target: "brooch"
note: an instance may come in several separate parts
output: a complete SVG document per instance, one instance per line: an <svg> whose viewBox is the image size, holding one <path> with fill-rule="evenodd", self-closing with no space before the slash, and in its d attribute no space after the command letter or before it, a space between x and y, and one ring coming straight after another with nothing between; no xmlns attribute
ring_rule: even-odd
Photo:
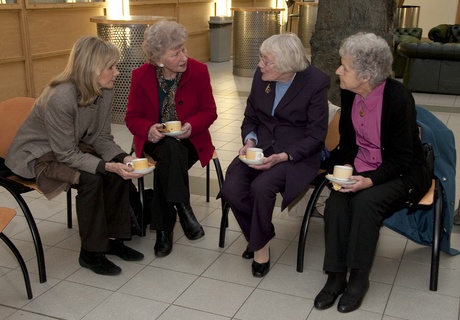
<svg viewBox="0 0 460 320"><path fill-rule="evenodd" d="M269 83L265 89L265 91L267 94L271 92L270 84Z"/></svg>

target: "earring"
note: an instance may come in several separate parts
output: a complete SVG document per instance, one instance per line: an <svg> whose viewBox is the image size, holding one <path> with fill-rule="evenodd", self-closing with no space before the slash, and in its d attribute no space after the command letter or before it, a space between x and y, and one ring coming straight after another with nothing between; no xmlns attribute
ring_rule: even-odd
<svg viewBox="0 0 460 320"><path fill-rule="evenodd" d="M164 64L162 63L161 62L158 66L162 68L164 67Z"/></svg>

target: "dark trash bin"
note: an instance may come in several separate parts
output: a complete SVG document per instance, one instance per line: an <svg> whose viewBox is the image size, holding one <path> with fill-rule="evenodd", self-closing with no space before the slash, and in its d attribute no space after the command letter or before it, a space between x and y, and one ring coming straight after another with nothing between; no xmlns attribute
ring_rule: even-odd
<svg viewBox="0 0 460 320"><path fill-rule="evenodd" d="M209 21L210 33L210 40L211 62L219 62L230 61L231 32L232 34L232 16L211 16Z"/></svg>

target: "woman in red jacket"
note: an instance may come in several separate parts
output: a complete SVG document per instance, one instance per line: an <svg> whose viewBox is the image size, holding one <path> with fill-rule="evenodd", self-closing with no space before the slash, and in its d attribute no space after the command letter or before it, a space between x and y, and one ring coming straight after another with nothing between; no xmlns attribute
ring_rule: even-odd
<svg viewBox="0 0 460 320"><path fill-rule="evenodd" d="M154 200L150 227L157 231L155 249L155 255L159 257L167 256L172 251L173 233L177 211L182 228L188 239L195 240L204 236L203 229L196 219L190 204L188 171L198 159L202 166L206 166L212 157L213 149L209 128L217 117L216 106L212 93L209 73L206 65L188 57L188 53L185 44L187 37L187 32L183 26L177 22L163 20L149 27L145 33L143 48L147 62L133 71L126 115L125 119L127 126L133 135L137 156L147 152L156 162L154 185ZM169 136L162 132L163 122L178 120L182 123L181 131Z"/></svg>

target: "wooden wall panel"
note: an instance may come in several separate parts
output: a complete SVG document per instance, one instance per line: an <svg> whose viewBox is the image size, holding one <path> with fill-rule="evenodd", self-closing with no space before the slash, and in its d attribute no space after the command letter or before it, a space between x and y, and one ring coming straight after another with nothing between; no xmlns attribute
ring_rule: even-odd
<svg viewBox="0 0 460 320"><path fill-rule="evenodd" d="M26 76L25 63L20 61L15 62L4 64L0 64L0 75L2 75L0 83L0 101L6 100L6 99L19 96L29 96L29 94L26 85ZM9 77L5 77L6 74Z"/></svg>
<svg viewBox="0 0 460 320"><path fill-rule="evenodd" d="M105 4L63 3L48 3L44 0L38 3L32 3L28 0L17 0L17 4L4 6L0 6L0 75L11 75L11 77L0 77L0 100L15 96L25 96L38 97L50 79L64 69L71 49L75 41L85 35L97 35L97 25L88 19L93 16L104 16ZM191 57L204 62L209 60L210 54L209 23L209 17L214 15L215 0L131 0L131 15L165 16L174 17L185 26L189 34L187 46Z"/></svg>
<svg viewBox="0 0 460 320"><path fill-rule="evenodd" d="M210 54L209 35L208 33L202 33L198 34L190 35L186 45L190 57L202 62L209 61Z"/></svg>
<svg viewBox="0 0 460 320"><path fill-rule="evenodd" d="M20 11L15 11L11 10L11 11L0 12L0 59L19 57L24 57L23 44L21 35L20 18Z"/></svg>
<svg viewBox="0 0 460 320"><path fill-rule="evenodd" d="M178 19L180 23L184 25L189 33L200 32L204 31L208 32L209 28L209 23L208 25L209 17L213 14L214 10L214 6L212 2L194 2L192 3L181 3L179 7L179 12Z"/></svg>
<svg viewBox="0 0 460 320"><path fill-rule="evenodd" d="M51 57L47 57L40 59L34 59L32 63L32 72L34 76L34 85L33 89L34 94L33 97L37 97L41 94L45 87L54 76L58 74L64 70L67 63L68 58L68 54L56 56Z"/></svg>
<svg viewBox="0 0 460 320"><path fill-rule="evenodd" d="M156 16L170 16L175 17L176 15L176 4L174 3L170 3L168 4L150 4L130 6L130 14L133 15Z"/></svg>
<svg viewBox="0 0 460 320"><path fill-rule="evenodd" d="M30 41L30 49L32 55L41 54L65 50L69 50L77 39L85 35L97 35L96 24L89 21L90 16L98 16L103 15L103 8L66 8L66 9L32 10L27 11L29 27Z"/></svg>

